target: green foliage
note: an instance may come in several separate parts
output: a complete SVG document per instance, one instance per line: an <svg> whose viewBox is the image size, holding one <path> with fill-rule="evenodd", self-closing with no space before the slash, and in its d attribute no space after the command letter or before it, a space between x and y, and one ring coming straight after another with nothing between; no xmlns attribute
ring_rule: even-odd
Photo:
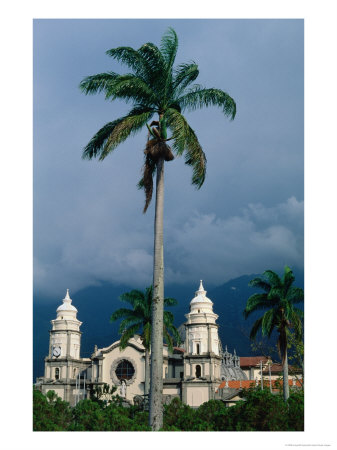
<svg viewBox="0 0 337 450"><path fill-rule="evenodd" d="M288 400L289 409L288 410L288 431L304 431L304 392L302 389L291 394Z"/></svg>
<svg viewBox="0 0 337 450"><path fill-rule="evenodd" d="M141 332L142 343L147 350L150 350L151 340L151 327L152 315L151 311L152 305L153 289L152 285L145 289L145 293L139 290L135 290L125 293L120 296L120 300L131 305L133 309L121 308L115 311L111 316L110 321L122 320L119 327L119 332L121 335L120 345L121 349L126 348L128 342L137 332ZM174 317L172 313L168 311L164 311L164 327L163 331L165 340L172 352L174 342L180 343L180 337L176 328L173 324ZM164 306L173 306L177 304L176 300L172 298L164 298Z"/></svg>
<svg viewBox="0 0 337 450"><path fill-rule="evenodd" d="M101 406L105 406L113 402L115 398L113 394L114 394L117 389L117 387L113 386L110 387L107 383L105 383L101 386L92 386L90 392L90 396L91 400L100 404Z"/></svg>
<svg viewBox="0 0 337 450"><path fill-rule="evenodd" d="M33 391L33 431L61 431L66 429L71 422L71 410L68 403L61 400L54 391L48 391L47 396L43 395L40 391L34 388Z"/></svg>
<svg viewBox="0 0 337 450"><path fill-rule="evenodd" d="M70 425L69 430L74 431L99 431L104 429L105 425L105 419L104 410L95 400L95 402L89 399L84 399L77 403L77 405L73 408L72 412L73 418L72 424Z"/></svg>
<svg viewBox="0 0 337 450"><path fill-rule="evenodd" d="M69 429L73 431L145 431L150 430L146 422L141 421L145 419L141 413L141 419L137 419L137 413L131 408L126 408L118 405L118 402L112 403L104 407L96 402L87 399L79 402L73 410L73 422Z"/></svg>
<svg viewBox="0 0 337 450"><path fill-rule="evenodd" d="M176 397L169 405L165 405L164 410L164 418L162 431L208 431L212 430L212 426L207 421L201 420L197 413L197 411L187 405L183 403Z"/></svg>
<svg viewBox="0 0 337 450"><path fill-rule="evenodd" d="M271 394L268 388L263 390L256 388L242 391L243 399L233 406L227 407L222 400L211 400L194 409L184 404L177 398L164 407L164 422L162 431L304 431L304 398L303 391L296 391L292 392L287 402L283 401L281 394ZM52 393L47 396L34 388L33 407L34 431L150 431L148 424L148 413L135 406L123 407L118 398L109 405L87 399L81 401L73 408Z"/></svg>
<svg viewBox="0 0 337 450"><path fill-rule="evenodd" d="M283 401L283 397L278 394L271 394L268 389L254 389L248 390L244 393L246 400L238 405L239 412L236 416L232 424L238 431L256 430L263 431L282 431L287 429L288 425L288 411L287 404Z"/></svg>
<svg viewBox="0 0 337 450"><path fill-rule="evenodd" d="M263 315L254 323L250 333L250 338L254 340L259 330L263 331L261 335L270 338L273 331L276 330L278 334L277 346L283 367L283 374L284 382L283 386L284 394L284 399L286 402L289 396L288 381L288 364L287 353L289 342L289 337L292 330L296 341L301 341L303 334L303 327L302 322L303 316L303 312L294 305L304 300L304 294L303 289L292 286L295 278L291 269L285 265L283 277L281 278L273 271L267 270L263 273L263 277L257 277L250 281L250 286L256 287L262 289L265 293L256 293L249 297L243 314L245 318L249 317L253 312L264 310Z"/></svg>
<svg viewBox="0 0 337 450"><path fill-rule="evenodd" d="M287 347L289 330L293 328L296 339L300 339L302 335L302 324L303 312L294 306L297 302L302 302L304 298L303 289L292 286L292 284L295 280L292 270L286 265L282 279L274 272L270 270L265 271L262 278L258 277L250 281L250 286L257 287L265 291L264 293L257 293L252 295L247 301L246 307L243 313L244 317L246 318L256 311L265 310L264 314L253 325L250 335L250 339L255 339L257 332L261 329L262 335L270 337L275 328L279 333L278 346L282 356Z"/></svg>

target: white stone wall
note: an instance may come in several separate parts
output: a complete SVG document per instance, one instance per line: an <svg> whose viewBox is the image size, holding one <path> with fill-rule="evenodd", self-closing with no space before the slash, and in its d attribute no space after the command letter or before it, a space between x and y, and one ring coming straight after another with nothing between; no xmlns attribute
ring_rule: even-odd
<svg viewBox="0 0 337 450"><path fill-rule="evenodd" d="M141 352L132 347L128 347L121 352L118 346L108 353L103 353L104 359L102 363L102 381L107 384L117 386L117 392L119 395L120 384L113 380L111 376L112 365L118 365L117 363L123 359L129 360L135 369L135 374L133 379L127 382L126 393L126 398L132 400L135 395L144 395L145 367L145 358Z"/></svg>
<svg viewBox="0 0 337 450"><path fill-rule="evenodd" d="M203 403L208 401L209 399L209 390L207 386L204 386L206 387L196 385L195 387L191 386L186 387L187 391L186 394L187 404L191 406L197 407L201 405Z"/></svg>

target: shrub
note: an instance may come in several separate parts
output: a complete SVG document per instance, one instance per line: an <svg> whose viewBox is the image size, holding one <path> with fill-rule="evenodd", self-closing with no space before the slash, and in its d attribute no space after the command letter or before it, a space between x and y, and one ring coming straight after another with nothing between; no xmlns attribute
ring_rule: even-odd
<svg viewBox="0 0 337 450"><path fill-rule="evenodd" d="M288 402L289 409L288 410L288 431L304 431L304 394L303 390L299 390L301 391L291 393Z"/></svg>
<svg viewBox="0 0 337 450"><path fill-rule="evenodd" d="M104 413L102 408L99 403L93 401L89 399L84 399L77 403L77 405L72 409L73 420L71 425L69 429L72 431L100 431L104 429L105 421Z"/></svg>
<svg viewBox="0 0 337 450"><path fill-rule="evenodd" d="M44 396L40 391L34 388L33 391L33 431L62 431L66 430L71 422L71 411L68 403L60 399L54 391L50 391Z"/></svg>

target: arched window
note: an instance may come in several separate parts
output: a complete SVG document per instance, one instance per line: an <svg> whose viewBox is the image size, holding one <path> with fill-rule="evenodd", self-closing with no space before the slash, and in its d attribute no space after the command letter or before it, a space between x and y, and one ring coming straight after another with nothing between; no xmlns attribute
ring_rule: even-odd
<svg viewBox="0 0 337 450"><path fill-rule="evenodd" d="M201 376L201 367L200 365L196 365L196 369L195 374L196 378L200 378Z"/></svg>
<svg viewBox="0 0 337 450"><path fill-rule="evenodd" d="M135 370L132 364L127 360L123 359L118 365L115 371L117 378L120 380L124 379L125 380L130 380L133 376L135 372Z"/></svg>
<svg viewBox="0 0 337 450"><path fill-rule="evenodd" d="M60 377L60 370L61 369L57 368L55 370L55 378L57 381Z"/></svg>
<svg viewBox="0 0 337 450"><path fill-rule="evenodd" d="M196 345L196 353L199 354L200 354L200 345L198 342Z"/></svg>

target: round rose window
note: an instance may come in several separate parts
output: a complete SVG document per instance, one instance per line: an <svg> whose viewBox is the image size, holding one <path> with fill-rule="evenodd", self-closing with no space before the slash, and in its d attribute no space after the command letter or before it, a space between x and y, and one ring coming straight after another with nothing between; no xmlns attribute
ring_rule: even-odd
<svg viewBox="0 0 337 450"><path fill-rule="evenodd" d="M116 368L115 373L118 379L120 380L124 379L125 380L130 380L133 376L135 372L135 370L133 366L129 361L124 359L120 362Z"/></svg>

